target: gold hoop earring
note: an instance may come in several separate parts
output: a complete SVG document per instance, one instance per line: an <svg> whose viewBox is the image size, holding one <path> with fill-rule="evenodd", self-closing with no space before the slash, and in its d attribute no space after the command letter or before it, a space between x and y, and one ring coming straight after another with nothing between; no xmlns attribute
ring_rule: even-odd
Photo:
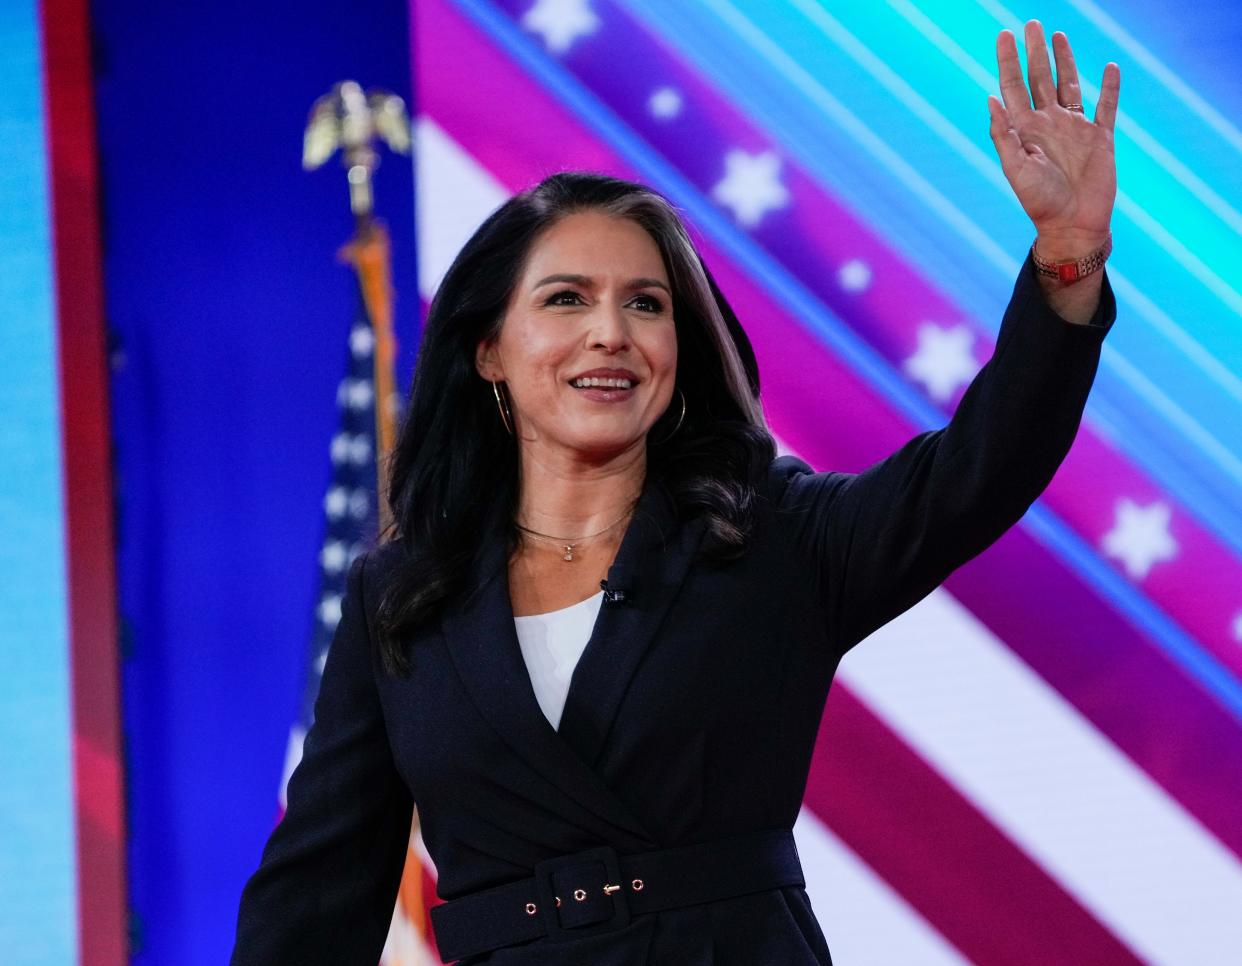
<svg viewBox="0 0 1242 966"><path fill-rule="evenodd" d="M514 435L512 424L512 414L509 407L502 397L496 381L492 381L493 392L496 400L502 421L507 432L510 436Z"/></svg>
<svg viewBox="0 0 1242 966"><path fill-rule="evenodd" d="M681 399L681 411L676 424L671 432L661 440L656 441L652 441L651 445L661 445L668 442L678 431L685 417L687 408L685 396L679 385L677 391Z"/></svg>

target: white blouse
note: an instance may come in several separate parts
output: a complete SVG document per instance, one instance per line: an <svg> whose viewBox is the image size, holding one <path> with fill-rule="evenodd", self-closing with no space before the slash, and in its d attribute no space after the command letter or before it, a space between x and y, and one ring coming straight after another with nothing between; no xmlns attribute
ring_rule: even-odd
<svg viewBox="0 0 1242 966"><path fill-rule="evenodd" d="M591 635L603 597L602 590L591 597L564 608L540 614L513 617L523 657L539 704L554 729L558 729L573 671Z"/></svg>

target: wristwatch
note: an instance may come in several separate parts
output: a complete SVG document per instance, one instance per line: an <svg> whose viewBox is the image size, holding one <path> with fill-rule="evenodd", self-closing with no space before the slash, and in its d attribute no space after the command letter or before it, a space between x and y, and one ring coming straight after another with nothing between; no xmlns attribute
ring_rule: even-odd
<svg viewBox="0 0 1242 966"><path fill-rule="evenodd" d="M1112 249L1112 236L1110 232L1104 245L1087 255L1075 261L1061 262L1048 261L1039 256L1034 241L1031 247L1031 255L1037 271L1043 275L1059 279L1063 283L1072 283L1102 268Z"/></svg>

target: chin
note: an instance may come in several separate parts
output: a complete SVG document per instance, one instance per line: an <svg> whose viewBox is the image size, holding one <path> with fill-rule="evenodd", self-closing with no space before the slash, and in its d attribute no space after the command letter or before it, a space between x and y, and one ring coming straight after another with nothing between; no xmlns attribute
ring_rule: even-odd
<svg viewBox="0 0 1242 966"><path fill-rule="evenodd" d="M645 438L645 434L636 435L628 433L622 433L602 435L597 433L583 436L571 442L571 446L578 451L591 456L609 456L643 442Z"/></svg>

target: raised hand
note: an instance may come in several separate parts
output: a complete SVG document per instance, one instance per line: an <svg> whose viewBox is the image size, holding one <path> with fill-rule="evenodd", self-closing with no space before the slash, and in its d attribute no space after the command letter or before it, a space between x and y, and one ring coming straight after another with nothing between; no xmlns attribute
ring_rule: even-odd
<svg viewBox="0 0 1242 966"><path fill-rule="evenodd" d="M1117 63L1106 64L1093 122L1085 118L1077 68L1066 34L1057 31L1051 36L1056 63L1056 78L1054 82L1041 23L1031 19L1024 28L1028 65L1029 93L1020 68L1015 36L1007 29L997 37L997 56L1003 101L989 94L990 133L1004 172L1018 200L1036 227L1040 256L1055 260L1080 258L1101 245L1108 236L1116 189L1114 130L1121 74Z"/></svg>

